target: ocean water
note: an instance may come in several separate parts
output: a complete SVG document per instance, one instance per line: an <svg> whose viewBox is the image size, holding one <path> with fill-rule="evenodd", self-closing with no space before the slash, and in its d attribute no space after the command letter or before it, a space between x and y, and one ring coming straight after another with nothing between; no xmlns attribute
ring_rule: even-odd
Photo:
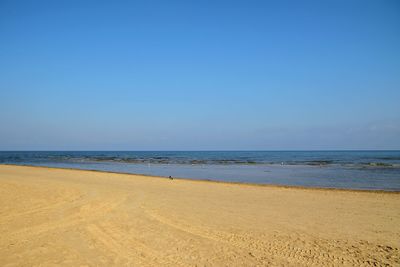
<svg viewBox="0 0 400 267"><path fill-rule="evenodd" d="M181 178L197 179L264 184L288 185L312 187L381 190L400 191L400 151L184 151L134 151L130 152L124 151L82 151L38 152L28 151L8 152L2 151L0 155L0 164L11 164L71 168L142 174Z"/></svg>

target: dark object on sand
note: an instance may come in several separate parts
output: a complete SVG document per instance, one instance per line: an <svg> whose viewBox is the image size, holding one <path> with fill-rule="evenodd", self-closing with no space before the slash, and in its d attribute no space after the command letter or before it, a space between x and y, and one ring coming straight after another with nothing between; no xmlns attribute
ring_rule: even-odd
<svg viewBox="0 0 400 267"><path fill-rule="evenodd" d="M173 180L172 176L169 176L169 179L172 180Z"/></svg>

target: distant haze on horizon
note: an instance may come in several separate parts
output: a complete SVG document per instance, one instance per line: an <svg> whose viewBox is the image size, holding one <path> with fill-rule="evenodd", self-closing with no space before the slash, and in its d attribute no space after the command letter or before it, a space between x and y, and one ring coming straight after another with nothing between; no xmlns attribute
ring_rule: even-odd
<svg viewBox="0 0 400 267"><path fill-rule="evenodd" d="M0 5L0 150L293 150L400 149L400 1L127 1L13 1L1 0Z"/></svg>

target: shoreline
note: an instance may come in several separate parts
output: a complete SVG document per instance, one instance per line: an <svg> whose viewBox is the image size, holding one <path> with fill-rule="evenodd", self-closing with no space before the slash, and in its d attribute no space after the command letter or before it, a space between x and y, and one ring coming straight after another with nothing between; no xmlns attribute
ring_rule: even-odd
<svg viewBox="0 0 400 267"><path fill-rule="evenodd" d="M185 179L168 180L168 178L85 170L13 165L0 165L0 257L0 265L61 266L210 266L370 266L397 266L400 262L400 212L400 195L396 193L351 191L241 184Z"/></svg>
<svg viewBox="0 0 400 267"><path fill-rule="evenodd" d="M193 179L187 178L173 177L173 179L185 181L201 182L222 184L233 185L237 185L257 187L279 188L288 189L308 190L319 191L334 191L343 192L364 193L387 194L400 194L400 190L398 191L394 190L362 189L336 188L330 187L323 187L301 186L291 185L269 184L263 184L243 182L239 182L221 181L209 179ZM90 169L69 168L61 167L56 167L42 166L22 164L7 164L1 163L0 166L13 166L18 167L18 166L47 169L53 169L66 170L79 171L96 172L101 173L120 174L134 176L141 176L150 178L163 179L167 179L170 177L164 176L157 176L153 175L136 173L118 172L100 170Z"/></svg>

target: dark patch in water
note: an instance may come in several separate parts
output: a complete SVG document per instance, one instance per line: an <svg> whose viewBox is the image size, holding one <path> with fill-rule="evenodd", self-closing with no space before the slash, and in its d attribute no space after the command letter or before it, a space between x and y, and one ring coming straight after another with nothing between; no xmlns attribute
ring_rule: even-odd
<svg viewBox="0 0 400 267"><path fill-rule="evenodd" d="M306 162L306 165L315 166L323 166L335 163L331 160L316 160L312 161Z"/></svg>

